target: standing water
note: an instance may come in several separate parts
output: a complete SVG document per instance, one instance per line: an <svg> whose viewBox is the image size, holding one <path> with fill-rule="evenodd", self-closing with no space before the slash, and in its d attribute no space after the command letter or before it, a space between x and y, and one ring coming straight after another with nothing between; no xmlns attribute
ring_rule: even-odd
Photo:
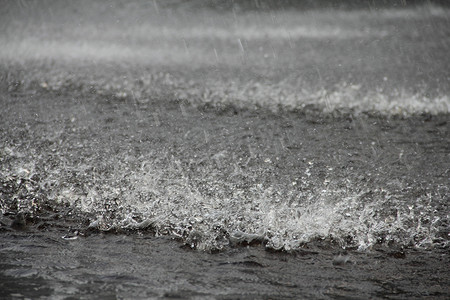
<svg viewBox="0 0 450 300"><path fill-rule="evenodd" d="M273 1L231 2L216 6L200 1L102 2L21 1L8 3L1 11L0 91L0 298L107 299L286 299L449 298L449 245L449 91L450 9L436 4L388 7L342 6L307 7L307 3L282 1L283 7Z"/></svg>

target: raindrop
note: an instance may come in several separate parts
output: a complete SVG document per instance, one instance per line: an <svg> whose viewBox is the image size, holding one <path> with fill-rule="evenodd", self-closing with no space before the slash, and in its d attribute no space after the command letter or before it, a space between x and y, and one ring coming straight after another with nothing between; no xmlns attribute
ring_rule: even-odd
<svg viewBox="0 0 450 300"><path fill-rule="evenodd" d="M215 56L216 61L217 65L219 63L219 59L218 54L216 48L213 48Z"/></svg>
<svg viewBox="0 0 450 300"><path fill-rule="evenodd" d="M185 52L187 55L190 55L189 49L187 41L183 38L183 40L182 38L184 44Z"/></svg>
<svg viewBox="0 0 450 300"><path fill-rule="evenodd" d="M188 114L187 114L185 106L184 107L183 103L180 103L180 109L182 113L182 114L184 117L188 117Z"/></svg>
<svg viewBox="0 0 450 300"><path fill-rule="evenodd" d="M242 52L243 53L245 53L245 51L244 47L240 38L239 37L238 41L240 49Z"/></svg>
<svg viewBox="0 0 450 300"><path fill-rule="evenodd" d="M291 33L288 31L288 39L290 48L293 49L294 47L294 43L292 39Z"/></svg>
<svg viewBox="0 0 450 300"><path fill-rule="evenodd" d="M158 15L160 13L159 10L158 6L156 2L156 0L153 0L153 4L156 12Z"/></svg>
<svg viewBox="0 0 450 300"><path fill-rule="evenodd" d="M152 115L153 115L154 123L156 127L159 127L161 124L160 120L159 115L157 112L153 112Z"/></svg>
<svg viewBox="0 0 450 300"><path fill-rule="evenodd" d="M203 130L204 134L205 143L209 143L209 135L207 131L205 130Z"/></svg>

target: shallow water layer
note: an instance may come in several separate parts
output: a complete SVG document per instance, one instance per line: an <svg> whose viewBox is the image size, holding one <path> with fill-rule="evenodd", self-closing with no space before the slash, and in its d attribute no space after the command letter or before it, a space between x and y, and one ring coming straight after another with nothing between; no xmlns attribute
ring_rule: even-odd
<svg viewBox="0 0 450 300"><path fill-rule="evenodd" d="M448 203L447 199L448 145L447 116L426 116L400 120L380 118L333 118L262 112L207 111L178 102L155 102L139 108L122 101L95 96L83 98L44 94L40 95L3 98L6 115L3 120L6 129L2 135L2 211L7 214L22 212L31 223L39 227L47 226L38 217L49 210L65 208L63 214L83 214L87 224L79 226L104 231L149 230L158 235L176 236L193 248L208 250L223 249L236 244L261 243L272 249L296 250L312 240L327 239L345 247L367 249L377 244L428 247L448 245Z"/></svg>
<svg viewBox="0 0 450 300"><path fill-rule="evenodd" d="M0 60L0 298L178 298L205 299L303 298L449 298L449 183L450 160L448 60L449 9L431 5L400 9L340 11L238 11L192 10L139 2L86 2L46 2L53 5L21 1L2 11Z"/></svg>
<svg viewBox="0 0 450 300"><path fill-rule="evenodd" d="M5 111L2 136L2 216L0 220L1 296L5 298L97 298L284 299L303 297L320 299L353 298L448 298L448 208L446 180L448 149L447 116L418 116L405 119L364 117L332 118L303 115L245 111L208 111L177 102L155 102L139 108L128 102L95 96L82 98L51 94L2 97Z"/></svg>
<svg viewBox="0 0 450 300"><path fill-rule="evenodd" d="M446 299L449 295L450 274L448 269L449 259L448 253L442 250L430 251L380 249L364 253L351 251L344 253L335 250L316 248L299 251L293 254L274 253L266 251L261 247L242 247L215 254L189 250L180 246L179 242L163 237L157 238L146 235L107 235L99 234L71 239L66 236L64 231L53 231L4 232L0 233L0 295L2 299L40 298L63 299L265 299L296 299L300 298L319 299Z"/></svg>

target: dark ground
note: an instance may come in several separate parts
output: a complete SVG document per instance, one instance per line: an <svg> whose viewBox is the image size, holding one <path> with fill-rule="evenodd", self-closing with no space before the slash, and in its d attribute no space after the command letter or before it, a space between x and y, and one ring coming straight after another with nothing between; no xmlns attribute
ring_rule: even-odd
<svg viewBox="0 0 450 300"><path fill-rule="evenodd" d="M377 10L318 10L298 11L257 9L213 10L195 0L186 4L173 1L166 5L135 1L91 2L46 2L14 1L1 12L0 59L0 298L104 299L299 299L449 299L449 180L450 162L448 40L450 19L448 10L435 5ZM242 231L259 235L240 239Z"/></svg>
<svg viewBox="0 0 450 300"><path fill-rule="evenodd" d="M223 184L251 185L253 180L283 188L302 173L309 162L314 161L310 187L322 182L329 166L335 170L331 179L343 177L362 186L385 186L401 198L420 197L429 193L448 193L448 116L416 116L405 120L368 117L353 118L313 118L292 113L276 114L268 112L243 111L236 113L232 110L219 111L195 108L177 103L152 103L140 108L123 101L95 96L79 98L66 95L38 94L31 96L3 96L2 143L27 157L9 158L17 162L37 158L33 177L11 188L17 178L3 179L2 201L10 202L12 197L28 198L35 197L35 203L45 203L50 191L36 188L41 176L64 163L67 167L58 174L59 181L52 188L58 190L64 185L86 188L94 177L111 171L112 164L118 163L123 153L136 158L149 151L179 161L201 192L214 194L202 180L201 170L221 168L216 176L222 189L217 196L224 192ZM115 235L86 232L86 217L69 208L40 204L34 217L29 216L25 228L7 229L15 215L3 216L0 253L2 263L1 294L5 299L46 297L55 298L110 298L269 299L311 298L352 299L382 298L397 299L446 299L449 295L448 249L419 250L406 246L376 246L370 251L357 252L351 248L341 256L342 248L332 243L312 242L289 254L265 251L262 246L233 248L214 254L189 250L182 243L147 232ZM232 163L247 160L243 177L231 179ZM82 160L99 169L81 172L73 167L79 165ZM218 162L210 158L222 151L233 153L232 157L225 156ZM447 240L449 224L441 223L441 238ZM448 212L448 202L442 201L440 212ZM152 107L157 107L159 122L155 123ZM15 164L10 161L2 161L3 166ZM159 165L163 167L167 160L161 158ZM273 163L263 163L268 157ZM88 236L80 236L77 231Z"/></svg>
<svg viewBox="0 0 450 300"><path fill-rule="evenodd" d="M448 299L449 291L448 252L443 250L427 251L409 249L402 252L383 249L366 253L350 251L345 256L339 256L335 250L317 248L298 251L294 254L276 253L269 252L260 247L238 248L215 254L194 251L181 248L179 243L164 237L154 237L146 235L110 235L97 234L74 240L64 240L65 230L53 230L47 231L3 232L1 236L0 263L0 298L5 299L47 298L55 299L294 299Z"/></svg>

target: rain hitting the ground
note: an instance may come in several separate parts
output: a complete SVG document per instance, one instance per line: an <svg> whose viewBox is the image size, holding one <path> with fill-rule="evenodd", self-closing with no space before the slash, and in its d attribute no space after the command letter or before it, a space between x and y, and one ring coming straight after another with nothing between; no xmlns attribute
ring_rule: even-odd
<svg viewBox="0 0 450 300"><path fill-rule="evenodd" d="M450 126L450 6L444 1L317 1L267 0L37 1L5 1L0 10L0 298L11 299L363 299L447 299L450 295L449 249Z"/></svg>

